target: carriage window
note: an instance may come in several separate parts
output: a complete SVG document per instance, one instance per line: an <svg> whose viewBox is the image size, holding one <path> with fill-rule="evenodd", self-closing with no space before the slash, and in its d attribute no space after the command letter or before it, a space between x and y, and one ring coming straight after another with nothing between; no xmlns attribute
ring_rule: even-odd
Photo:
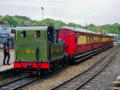
<svg viewBox="0 0 120 90"><path fill-rule="evenodd" d="M22 31L20 35L22 37L20 38L25 38L26 36L26 31Z"/></svg>
<svg viewBox="0 0 120 90"><path fill-rule="evenodd" d="M40 38L40 31L36 31L35 38Z"/></svg>

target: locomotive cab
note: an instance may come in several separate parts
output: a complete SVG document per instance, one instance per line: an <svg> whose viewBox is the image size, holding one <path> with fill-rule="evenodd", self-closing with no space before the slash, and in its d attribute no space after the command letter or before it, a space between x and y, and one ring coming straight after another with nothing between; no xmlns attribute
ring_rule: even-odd
<svg viewBox="0 0 120 90"><path fill-rule="evenodd" d="M55 63L59 60L63 58L64 54L63 53L63 44L61 43L56 43L56 33L54 27L50 26L42 26L38 27L18 27L16 28L15 41L15 57L14 68L19 69L21 69L27 71L40 71L42 69L50 69L53 65Z"/></svg>

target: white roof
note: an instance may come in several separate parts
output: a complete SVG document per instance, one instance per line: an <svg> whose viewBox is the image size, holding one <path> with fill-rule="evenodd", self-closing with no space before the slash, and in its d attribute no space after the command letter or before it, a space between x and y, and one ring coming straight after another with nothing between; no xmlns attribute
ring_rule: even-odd
<svg viewBox="0 0 120 90"><path fill-rule="evenodd" d="M107 34L110 36L120 36L120 35L116 34Z"/></svg>
<svg viewBox="0 0 120 90"><path fill-rule="evenodd" d="M32 26L28 27L17 27L14 29L19 30L47 30L48 26Z"/></svg>
<svg viewBox="0 0 120 90"><path fill-rule="evenodd" d="M80 32L91 33L98 34L98 33L91 31L87 29L83 29L74 27L72 27L65 26L61 28L66 29L70 29L74 31Z"/></svg>

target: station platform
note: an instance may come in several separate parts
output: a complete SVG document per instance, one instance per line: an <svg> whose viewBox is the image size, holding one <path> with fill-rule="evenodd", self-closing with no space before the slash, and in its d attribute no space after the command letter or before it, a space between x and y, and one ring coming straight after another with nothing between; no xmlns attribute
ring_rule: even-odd
<svg viewBox="0 0 120 90"><path fill-rule="evenodd" d="M13 69L13 64L9 65L4 65L0 66L0 73L3 72Z"/></svg>
<svg viewBox="0 0 120 90"><path fill-rule="evenodd" d="M10 60L9 61L10 65L3 65L3 61L4 55L3 54L3 50L0 49L0 73L3 72L8 71L12 69L13 69L14 56L14 49L10 49ZM7 58L6 57L6 59L7 59Z"/></svg>

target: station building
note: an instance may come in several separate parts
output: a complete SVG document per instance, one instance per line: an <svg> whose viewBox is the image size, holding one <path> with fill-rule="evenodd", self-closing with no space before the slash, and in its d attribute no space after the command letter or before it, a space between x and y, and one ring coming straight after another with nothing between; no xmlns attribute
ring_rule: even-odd
<svg viewBox="0 0 120 90"><path fill-rule="evenodd" d="M14 34L11 33L11 28L5 27L1 28L0 29L0 48L3 48L3 44L6 40L8 36L9 37L11 38L9 45L10 43L10 48L14 48L14 36L15 38Z"/></svg>

